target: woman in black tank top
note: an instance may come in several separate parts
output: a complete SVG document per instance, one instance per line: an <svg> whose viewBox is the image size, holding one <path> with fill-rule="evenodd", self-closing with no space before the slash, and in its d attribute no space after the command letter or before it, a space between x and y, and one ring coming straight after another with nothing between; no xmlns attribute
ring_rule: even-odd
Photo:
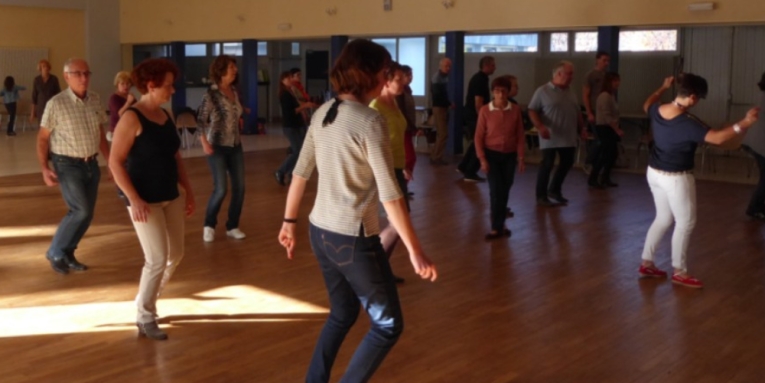
<svg viewBox="0 0 765 383"><path fill-rule="evenodd" d="M158 328L156 302L162 289L179 264L184 252L184 210L187 217L194 211L194 198L179 150L180 142L173 119L161 105L169 101L174 91L173 84L179 73L174 63L165 59L149 59L136 66L131 75L132 80L142 95L140 100L122 115L114 131L109 167L118 186L120 196L126 201L130 215L144 253L145 260L136 301L138 307L137 324L140 334L156 340L166 340L168 335ZM179 192L178 183L183 187L185 196Z"/></svg>

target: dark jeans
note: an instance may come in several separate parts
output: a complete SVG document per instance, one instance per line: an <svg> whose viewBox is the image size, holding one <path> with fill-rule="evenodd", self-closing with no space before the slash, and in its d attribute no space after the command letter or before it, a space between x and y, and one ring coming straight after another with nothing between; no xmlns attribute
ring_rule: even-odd
<svg viewBox="0 0 765 383"><path fill-rule="evenodd" d="M595 129L599 144L593 149L593 166L591 170L588 182L594 184L603 181L610 181L610 177L611 171L616 161L618 153L618 143L619 137L611 126L607 125L597 125Z"/></svg>
<svg viewBox="0 0 765 383"><path fill-rule="evenodd" d="M403 330L403 320L399 298L389 262L381 244L379 236L363 237L363 228L357 236L342 235L310 225L310 241L324 278L330 301L330 313L317 342L306 378L307 383L329 382L332 367L341 345L347 334L356 321L360 311L360 307L364 307L370 319L371 327L356 350L341 381L348 383L359 383L368 381L397 341Z"/></svg>
<svg viewBox="0 0 765 383"><path fill-rule="evenodd" d="M17 105L16 101L11 103L6 103L5 106L9 114L9 122L7 128L7 133L9 134L13 132L16 118L17 110Z"/></svg>
<svg viewBox="0 0 765 383"><path fill-rule="evenodd" d="M489 168L487 178L489 184L491 223L491 229L500 232L505 228L504 224L507 216L507 206L510 190L514 181L515 170L517 165L517 153L504 153L491 150L485 148L485 155Z"/></svg>
<svg viewBox="0 0 765 383"><path fill-rule="evenodd" d="M560 195L562 186L567 174L573 165L576 147L565 147L563 148L553 148L541 150L543 156L538 173L536 189L536 198L546 198L550 194L555 194ZM558 155L559 159L558 168L550 182L550 175L554 166L556 155Z"/></svg>
<svg viewBox="0 0 765 383"><path fill-rule="evenodd" d="M210 227L215 227L217 223L217 216L227 192L227 178L230 178L231 188L231 198L228 213L228 219L226 223L226 229L231 230L239 227L239 221L244 200L245 187L244 180L244 162L242 146L228 147L215 145L213 154L208 156L208 162L213 176L214 188L213 192L208 202L204 225Z"/></svg>
<svg viewBox="0 0 765 383"><path fill-rule="evenodd" d="M598 132L594 124L587 123L586 129L593 135L594 139L592 140L585 140L585 148L586 152L585 163L587 165L593 165L597 158L600 145L600 141L598 139Z"/></svg>
<svg viewBox="0 0 765 383"><path fill-rule="evenodd" d="M394 171L398 185L404 197L408 211L411 211L409 203L408 192L408 188L407 181L404 175L404 170L396 168Z"/></svg>
<svg viewBox="0 0 765 383"><path fill-rule="evenodd" d="M307 129L305 127L299 128L288 128L284 127L283 131L289 142L291 151L290 153L278 169L278 172L284 175L291 174L298 159L305 137Z"/></svg>
<svg viewBox="0 0 765 383"><path fill-rule="evenodd" d="M480 168L480 162L477 157L473 140L474 139L477 121L469 121L468 119L465 129L465 133L470 143L464 155L462 160L458 166L458 170L466 176L476 176Z"/></svg>
<svg viewBox="0 0 765 383"><path fill-rule="evenodd" d="M51 154L51 161L59 183L62 196L69 209L66 215L59 224L46 257L51 260L61 259L73 253L87 230L93 218L100 178L100 170L97 160L86 161L69 157Z"/></svg>
<svg viewBox="0 0 765 383"><path fill-rule="evenodd" d="M765 213L765 157L757 153L747 146L743 147L753 156L757 164L760 175L758 183L753 193L746 211L747 214Z"/></svg>

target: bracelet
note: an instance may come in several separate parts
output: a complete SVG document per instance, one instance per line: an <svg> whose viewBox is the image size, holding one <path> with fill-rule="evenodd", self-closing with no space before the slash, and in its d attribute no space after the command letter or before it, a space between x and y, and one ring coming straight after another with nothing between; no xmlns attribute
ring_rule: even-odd
<svg viewBox="0 0 765 383"><path fill-rule="evenodd" d="M296 224L297 222L297 218L285 218L284 217L283 222L288 223Z"/></svg>
<svg viewBox="0 0 765 383"><path fill-rule="evenodd" d="M735 133L737 134L741 134L742 132L743 131L741 126L737 123L732 126L732 127Z"/></svg>

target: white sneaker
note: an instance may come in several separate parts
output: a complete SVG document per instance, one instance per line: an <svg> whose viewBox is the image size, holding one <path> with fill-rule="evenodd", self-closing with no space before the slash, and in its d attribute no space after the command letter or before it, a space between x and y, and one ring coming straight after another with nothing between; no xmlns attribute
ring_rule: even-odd
<svg viewBox="0 0 765 383"><path fill-rule="evenodd" d="M203 229L203 238L204 242L213 242L214 240L215 234L215 230L214 228L205 226Z"/></svg>
<svg viewBox="0 0 765 383"><path fill-rule="evenodd" d="M231 237L235 239L243 239L247 236L244 233L237 228L230 230L227 231L227 236Z"/></svg>

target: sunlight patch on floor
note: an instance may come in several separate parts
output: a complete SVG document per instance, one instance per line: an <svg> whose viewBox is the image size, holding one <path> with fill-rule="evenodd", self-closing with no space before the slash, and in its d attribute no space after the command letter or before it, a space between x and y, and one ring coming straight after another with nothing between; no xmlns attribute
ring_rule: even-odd
<svg viewBox="0 0 765 383"><path fill-rule="evenodd" d="M189 298L180 298L160 299L157 304L161 318L169 318L173 322L172 317L180 317L178 323L199 321L212 322L294 321L301 319L291 318L279 318L278 315L311 314L324 314L328 312L327 308L295 299L249 285L239 285L219 288L199 293ZM134 301L125 301L66 305L0 309L0 337L13 337L58 334L135 330L136 307Z"/></svg>

